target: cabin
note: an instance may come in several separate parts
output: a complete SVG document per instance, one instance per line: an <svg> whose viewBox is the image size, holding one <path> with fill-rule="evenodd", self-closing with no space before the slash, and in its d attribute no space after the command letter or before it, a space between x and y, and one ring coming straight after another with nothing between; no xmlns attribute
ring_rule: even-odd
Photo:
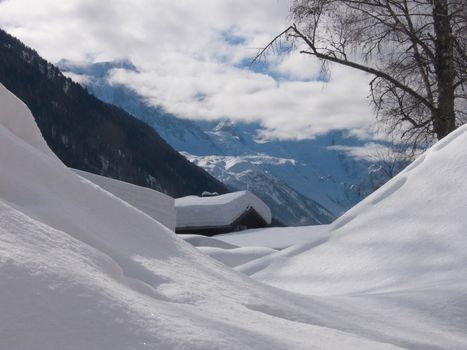
<svg viewBox="0 0 467 350"><path fill-rule="evenodd" d="M182 234L196 234L208 236L225 233L239 231L252 228L259 228L269 226L272 221L271 209L264 202L249 191L241 191L232 193L220 195L198 196L189 196L175 199L176 221L176 227L175 232Z"/></svg>

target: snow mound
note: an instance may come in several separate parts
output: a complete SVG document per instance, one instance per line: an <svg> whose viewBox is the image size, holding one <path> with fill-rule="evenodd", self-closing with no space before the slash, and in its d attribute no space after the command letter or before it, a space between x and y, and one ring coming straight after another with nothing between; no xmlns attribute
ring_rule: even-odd
<svg viewBox="0 0 467 350"><path fill-rule="evenodd" d="M216 239L239 246L245 247L252 246L272 248L278 250L286 248L290 246L306 242L320 242L328 238L329 225L316 225L312 226L286 227L278 227L254 229L224 234L216 235Z"/></svg>
<svg viewBox="0 0 467 350"><path fill-rule="evenodd" d="M173 231L175 230L175 221L176 223L174 200L172 197L151 189L135 185L125 182L74 169L77 174L94 183L147 214Z"/></svg>
<svg viewBox="0 0 467 350"><path fill-rule="evenodd" d="M248 191L239 191L237 192L216 196L204 197L190 196L179 198L175 200L177 223L177 228L196 227L202 227L225 226L231 224L250 208L253 208L264 220L269 225L272 219L271 212L268 206L257 197Z"/></svg>
<svg viewBox="0 0 467 350"><path fill-rule="evenodd" d="M369 330L356 330L354 335L348 331L349 324L327 325L303 312L311 302L259 284L211 259L177 237L167 228L149 216L65 167L46 146L32 117L24 105L0 86L0 241L0 349L42 350L55 349L71 350L142 349L309 349L311 338L316 349L397 349L394 345L384 343L383 335L372 335ZM11 101L10 108L4 109L4 101Z"/></svg>
<svg viewBox="0 0 467 350"><path fill-rule="evenodd" d="M269 263L254 267L250 264L250 271L256 271L254 278L274 286L306 294L317 295L348 295L358 293L385 293L411 289L427 288L457 284L461 281L466 281L467 273L467 164L467 126L463 126L441 141L429 150L404 171L344 215L330 226L330 238L322 244L296 246L277 254L276 262L271 256Z"/></svg>
<svg viewBox="0 0 467 350"><path fill-rule="evenodd" d="M231 249L227 249L212 247L198 247L199 250L213 258L223 263L228 266L233 267L244 264L250 261L263 257L272 253L276 252L276 250L270 248L262 247L243 247Z"/></svg>
<svg viewBox="0 0 467 350"><path fill-rule="evenodd" d="M182 238L185 241L196 247L213 247L217 248L228 249L239 248L238 246L210 237L200 235L190 234L178 234L178 237Z"/></svg>
<svg viewBox="0 0 467 350"><path fill-rule="evenodd" d="M57 158L54 153L48 147L35 123L30 121L34 121L32 114L25 104L9 91L0 84L1 118L0 120L2 127L20 138L29 145L55 159Z"/></svg>

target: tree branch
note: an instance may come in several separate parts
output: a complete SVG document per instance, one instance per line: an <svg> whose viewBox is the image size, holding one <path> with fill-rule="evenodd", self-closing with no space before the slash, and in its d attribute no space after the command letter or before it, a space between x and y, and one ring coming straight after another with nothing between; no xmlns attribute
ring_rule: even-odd
<svg viewBox="0 0 467 350"><path fill-rule="evenodd" d="M284 33L291 30L295 32L313 51L308 51L304 50L300 51L302 53L312 55L320 59L333 62L359 70L365 72L369 73L387 81L402 90L413 96L431 110L433 111L437 109L433 104L414 90L395 79L388 74L377 69L360 64L355 62L321 53L317 50L314 44L302 33L298 29L294 24L287 29Z"/></svg>

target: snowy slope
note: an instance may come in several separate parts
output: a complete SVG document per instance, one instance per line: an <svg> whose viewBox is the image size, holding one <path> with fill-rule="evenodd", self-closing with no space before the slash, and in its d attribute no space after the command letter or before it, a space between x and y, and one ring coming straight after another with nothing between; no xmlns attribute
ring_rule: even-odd
<svg viewBox="0 0 467 350"><path fill-rule="evenodd" d="M200 235L192 234L177 234L177 236L187 242L196 247L214 247L218 248L229 249L238 248L239 246L234 245L214 238Z"/></svg>
<svg viewBox="0 0 467 350"><path fill-rule="evenodd" d="M175 230L176 219L174 199L171 197L160 192L144 187L138 186L128 183L110 178L74 169L73 170L74 172L86 179L94 183L147 214L173 231Z"/></svg>
<svg viewBox="0 0 467 350"><path fill-rule="evenodd" d="M312 244L318 245L325 241L329 238L329 225L317 225L313 226L289 227L272 227L246 230L242 231L216 235L215 237L207 237L199 235L177 235L187 242L197 247L204 253L215 259L244 273L250 275L264 268L277 260L277 251L281 250L293 245L306 242L308 247Z"/></svg>
<svg viewBox="0 0 467 350"><path fill-rule="evenodd" d="M261 247L243 247L230 249L226 249L213 247L199 247L198 249L209 256L221 262L230 267L235 267L268 255L277 251L271 248Z"/></svg>
<svg viewBox="0 0 467 350"><path fill-rule="evenodd" d="M0 121L4 133L8 132L20 138L23 142L56 160L58 159L49 148L39 132L35 123L31 119L33 116L27 107L12 94L7 91L0 83L0 89L1 107L0 111L2 119ZM5 152L6 148L2 151Z"/></svg>
<svg viewBox="0 0 467 350"><path fill-rule="evenodd" d="M257 279L279 287L302 293L317 295L369 293L395 293L405 290L451 288L458 289L457 285L464 284L463 299L467 294L467 230L467 155L467 126L463 126L435 145L398 176L344 215L330 226L330 239L316 247L296 246L282 253L265 268L254 275ZM465 306L457 311L467 313Z"/></svg>
<svg viewBox="0 0 467 350"><path fill-rule="evenodd" d="M255 261L260 258L274 253L278 250L261 245L240 247L218 239L217 240L218 234L215 238L192 234L178 234L178 236L187 242L196 247L201 251L211 257L223 263L228 266L234 267L239 265L243 265L251 261ZM251 232L255 230L247 230Z"/></svg>
<svg viewBox="0 0 467 350"><path fill-rule="evenodd" d="M351 331L347 322L332 326L303 311L318 303L262 286L212 260L185 243L157 221L76 174L54 157L40 138L40 134L25 106L0 85L0 104L13 100L13 108L0 110L0 291L0 349L100 349L311 349L363 349L392 349L398 347L385 343L384 337L363 329Z"/></svg>
<svg viewBox="0 0 467 350"><path fill-rule="evenodd" d="M278 227L254 229L218 235L215 236L215 239L226 243L244 247L252 246L255 247L267 247L275 249L283 249L293 245L308 242L321 242L329 237L329 225L315 225L313 226L289 227Z"/></svg>

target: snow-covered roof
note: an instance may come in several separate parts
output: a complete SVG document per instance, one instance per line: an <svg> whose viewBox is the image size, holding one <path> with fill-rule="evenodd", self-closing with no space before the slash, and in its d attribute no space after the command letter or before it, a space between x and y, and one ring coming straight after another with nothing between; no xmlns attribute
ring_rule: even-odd
<svg viewBox="0 0 467 350"><path fill-rule="evenodd" d="M175 199L176 215L176 224L177 228L195 227L213 227L230 225L249 209L254 209L264 220L267 224L271 223L272 217L270 209L264 202L249 191L241 191L217 196L208 197L190 196Z"/></svg>
<svg viewBox="0 0 467 350"><path fill-rule="evenodd" d="M174 198L149 188L142 187L125 182L102 176L74 169L75 172L79 175L90 181L123 200L134 207L142 211L167 227L172 230L175 230L175 213Z"/></svg>

